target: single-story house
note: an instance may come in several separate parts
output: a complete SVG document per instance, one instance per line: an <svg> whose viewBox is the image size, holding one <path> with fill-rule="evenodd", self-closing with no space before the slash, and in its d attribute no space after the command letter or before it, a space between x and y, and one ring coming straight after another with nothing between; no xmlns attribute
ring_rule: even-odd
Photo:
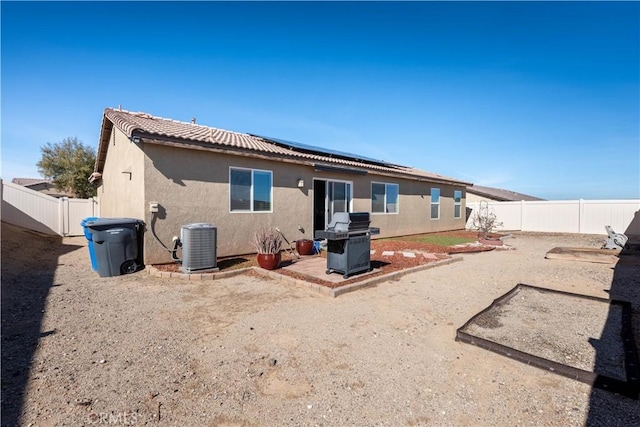
<svg viewBox="0 0 640 427"><path fill-rule="evenodd" d="M68 196L65 192L56 188L52 180L48 179L38 178L13 178L11 182L14 184L20 185L29 189L40 192L47 195L58 198Z"/></svg>
<svg viewBox="0 0 640 427"><path fill-rule="evenodd" d="M474 185L466 188L467 194L466 202L469 203L484 201L539 201L546 200L540 198L512 191L484 186Z"/></svg>
<svg viewBox="0 0 640 427"><path fill-rule="evenodd" d="M210 223L217 227L217 257L254 253L250 243L254 231L263 226L277 226L289 241L314 237L314 230L325 229L335 212L371 212L371 226L381 228L380 238L465 228L465 192L470 183L405 166L257 135L229 131L187 122L182 122L108 107L104 112L95 169L89 180L96 183L102 217L127 217L141 219L148 225L144 240L144 260L146 264L172 261L166 247L171 247L173 236L179 236L181 226L194 223Z"/></svg>

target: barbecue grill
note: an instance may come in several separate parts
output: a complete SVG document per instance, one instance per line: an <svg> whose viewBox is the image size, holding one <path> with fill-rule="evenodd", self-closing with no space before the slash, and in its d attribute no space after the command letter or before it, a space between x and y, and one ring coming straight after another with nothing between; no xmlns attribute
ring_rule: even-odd
<svg viewBox="0 0 640 427"><path fill-rule="evenodd" d="M315 231L315 237L327 239L327 266L326 273L338 272L342 273L345 279L352 274L370 270L370 236L380 232L379 228L369 227L370 217L368 212L357 212L353 213L342 212L334 214L331 222L325 230L319 230Z"/></svg>

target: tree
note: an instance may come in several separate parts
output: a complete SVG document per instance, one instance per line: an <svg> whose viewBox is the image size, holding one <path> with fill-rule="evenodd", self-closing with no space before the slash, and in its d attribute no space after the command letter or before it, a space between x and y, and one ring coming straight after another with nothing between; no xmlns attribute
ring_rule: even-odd
<svg viewBox="0 0 640 427"><path fill-rule="evenodd" d="M48 143L41 148L42 156L41 160L37 163L38 170L45 178L52 179L54 186L58 189L64 191L68 194L80 198L88 198L96 195L96 189L87 179L93 171L96 158L94 150L90 147L85 145L75 137L71 138L66 138L61 142L53 144Z"/></svg>

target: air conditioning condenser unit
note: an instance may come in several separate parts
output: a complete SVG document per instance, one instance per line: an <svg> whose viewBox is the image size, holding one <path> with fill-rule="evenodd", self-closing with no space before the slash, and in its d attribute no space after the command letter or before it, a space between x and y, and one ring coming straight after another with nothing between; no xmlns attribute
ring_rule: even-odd
<svg viewBox="0 0 640 427"><path fill-rule="evenodd" d="M182 246L182 265L180 268L183 272L190 273L202 270L217 270L216 252L217 228L211 224L205 223L194 223L181 226L180 239Z"/></svg>

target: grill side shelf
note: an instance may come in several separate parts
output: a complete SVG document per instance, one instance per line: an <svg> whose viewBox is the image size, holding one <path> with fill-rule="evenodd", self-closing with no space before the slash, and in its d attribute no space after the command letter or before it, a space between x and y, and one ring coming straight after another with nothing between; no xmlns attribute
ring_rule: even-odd
<svg viewBox="0 0 640 427"><path fill-rule="evenodd" d="M325 239L332 240L343 240L349 238L349 233L347 232L341 232L322 230L317 230L315 233L315 238Z"/></svg>

